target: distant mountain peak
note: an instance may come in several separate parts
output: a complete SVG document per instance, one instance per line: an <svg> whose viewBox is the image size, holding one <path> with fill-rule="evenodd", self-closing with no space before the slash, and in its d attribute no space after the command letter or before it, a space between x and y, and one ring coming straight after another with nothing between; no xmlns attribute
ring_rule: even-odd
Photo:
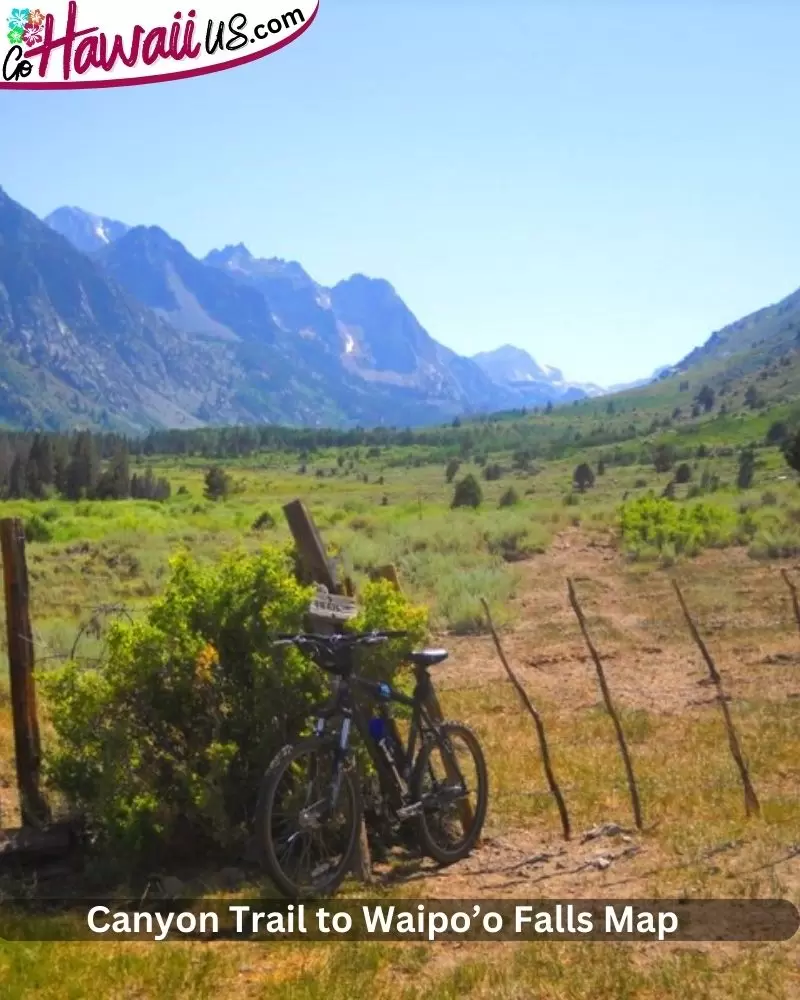
<svg viewBox="0 0 800 1000"><path fill-rule="evenodd" d="M214 249L204 258L204 263L232 272L239 272L241 277L282 278L290 279L293 283L310 287L316 284L300 264L295 261L288 261L280 257L262 258L255 257L243 243L235 245L227 245L222 250Z"/></svg>
<svg viewBox="0 0 800 1000"><path fill-rule="evenodd" d="M212 250L208 255L209 258L215 255L230 259L235 258L250 261L254 259L253 255L250 251L241 241L240 243L227 245L221 250Z"/></svg>
<svg viewBox="0 0 800 1000"><path fill-rule="evenodd" d="M386 279L373 277L357 272L337 283L334 290L350 290L361 294L363 293L377 295L379 294L397 296L396 288Z"/></svg>
<svg viewBox="0 0 800 1000"><path fill-rule="evenodd" d="M85 253L93 253L107 246L127 233L130 227L125 224L84 210L74 206L65 206L57 209L44 219L45 223L70 241L75 248Z"/></svg>
<svg viewBox="0 0 800 1000"><path fill-rule="evenodd" d="M559 369L538 363L527 351L510 344L505 344L495 350L476 354L473 359L497 384L510 384L545 381L554 382L564 382L564 375Z"/></svg>

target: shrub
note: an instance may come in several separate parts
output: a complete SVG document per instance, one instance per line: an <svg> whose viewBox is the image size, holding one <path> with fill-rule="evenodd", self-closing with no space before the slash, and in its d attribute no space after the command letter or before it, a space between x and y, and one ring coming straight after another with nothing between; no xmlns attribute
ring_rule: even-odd
<svg viewBox="0 0 800 1000"><path fill-rule="evenodd" d="M800 553L800 536L795 529L788 529L784 530L766 527L762 527L756 534L747 554L756 559L796 558Z"/></svg>
<svg viewBox="0 0 800 1000"><path fill-rule="evenodd" d="M209 500L214 501L226 498L231 491L231 477L220 467L216 466L209 469L205 477L204 497Z"/></svg>
<svg viewBox="0 0 800 1000"><path fill-rule="evenodd" d="M521 449L514 452L512 458L512 463L514 468L521 471L531 471L534 458L534 453L529 449Z"/></svg>
<svg viewBox="0 0 800 1000"><path fill-rule="evenodd" d="M500 498L498 506L501 508L514 506L518 504L520 499L518 494L513 486L507 489Z"/></svg>
<svg viewBox="0 0 800 1000"><path fill-rule="evenodd" d="M697 555L703 548L729 545L735 540L736 517L728 508L701 502L689 505L680 505L669 500L649 495L623 505L620 514L620 526L623 542L629 553L633 555L661 554L668 545L679 555Z"/></svg>
<svg viewBox="0 0 800 1000"><path fill-rule="evenodd" d="M360 597L362 607L358 616L349 624L353 631L370 631L378 629L408 632L408 638L393 640L375 648L362 648L359 654L359 672L374 679L390 682L395 681L395 674L405 655L424 640L428 626L428 614L426 608L411 605L405 596L386 579L367 583Z"/></svg>
<svg viewBox="0 0 800 1000"><path fill-rule="evenodd" d="M800 472L800 430L787 436L782 444L782 450L786 463L795 471Z"/></svg>
<svg viewBox="0 0 800 1000"><path fill-rule="evenodd" d="M544 547L532 537L528 525L517 525L507 526L494 533L487 533L486 540L488 549L491 554L502 558L504 562L511 563L527 560L533 555L544 551Z"/></svg>
<svg viewBox="0 0 800 1000"><path fill-rule="evenodd" d="M653 463L657 472L662 473L668 472L674 464L675 460L674 450L671 446L662 444L655 449L653 455Z"/></svg>
<svg viewBox="0 0 800 1000"><path fill-rule="evenodd" d="M781 445L786 441L790 434L788 425L783 421L775 421L770 426L767 432L765 440L768 445Z"/></svg>
<svg viewBox="0 0 800 1000"><path fill-rule="evenodd" d="M595 482L595 475L588 463L583 462L577 466L573 474L573 482L578 491L582 493L587 489L593 487Z"/></svg>
<svg viewBox="0 0 800 1000"><path fill-rule="evenodd" d="M757 388L754 385L750 385L746 391L744 398L744 401L747 406L752 409L758 409L762 404L762 399L758 392Z"/></svg>
<svg viewBox="0 0 800 1000"><path fill-rule="evenodd" d="M685 462L678 466L675 472L675 482L678 484L686 484L692 479L692 471L691 466Z"/></svg>
<svg viewBox="0 0 800 1000"><path fill-rule="evenodd" d="M270 530L276 527L276 520L273 514L267 511L265 511L255 520L252 526L252 531Z"/></svg>
<svg viewBox="0 0 800 1000"><path fill-rule="evenodd" d="M446 479L447 483L451 483L457 474L461 466L461 462L457 459L454 458L449 461L446 467Z"/></svg>
<svg viewBox="0 0 800 1000"><path fill-rule="evenodd" d="M33 543L43 543L50 542L53 537L53 532L50 525L44 517L38 514L34 514L25 520L24 525L24 530L26 541Z"/></svg>
<svg viewBox="0 0 800 1000"><path fill-rule="evenodd" d="M51 784L87 817L102 842L122 856L151 860L176 850L228 847L245 836L262 772L275 752L304 729L310 704L324 693L324 676L294 649L274 649L271 638L275 632L300 630L312 591L296 582L287 553L274 547L253 555L232 553L216 567L202 567L185 554L174 559L163 596L151 604L143 620L115 623L108 632L108 656L102 667L87 670L72 662L44 682L56 739L46 758ZM403 617L403 596L389 601L378 586L366 590L363 620L373 627L407 627L397 621L408 620L418 636L423 615L416 612Z"/></svg>
<svg viewBox="0 0 800 1000"><path fill-rule="evenodd" d="M473 474L467 474L456 486L452 503L452 508L467 507L477 508L481 504L483 499L482 490L479 482Z"/></svg>
<svg viewBox="0 0 800 1000"><path fill-rule="evenodd" d="M696 398L696 402L698 406L702 407L705 412L710 412L714 406L716 397L713 389L709 385L704 385L698 393Z"/></svg>
<svg viewBox="0 0 800 1000"><path fill-rule="evenodd" d="M483 474L485 479L488 481L495 481L499 480L504 476L505 472L504 468L499 463L492 463L485 466Z"/></svg>

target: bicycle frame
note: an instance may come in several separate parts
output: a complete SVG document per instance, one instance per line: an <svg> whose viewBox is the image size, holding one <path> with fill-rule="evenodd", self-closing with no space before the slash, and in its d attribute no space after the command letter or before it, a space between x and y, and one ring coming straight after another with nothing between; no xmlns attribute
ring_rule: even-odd
<svg viewBox="0 0 800 1000"><path fill-rule="evenodd" d="M412 778L412 769L418 742L422 741L426 733L435 732L435 725L425 707L430 688L430 678L426 670L418 667L415 672L416 682L414 694L410 697L388 685L352 675L336 676L333 698L329 706L317 712L315 730L318 736L323 736L328 722L340 716L343 720L337 745L329 807L334 808L338 799L342 776L342 768L349 751L351 730L353 725L362 737L377 773L381 789L395 812L402 818L402 811L408 804L407 790ZM402 773L397 771L380 752L369 731L369 719L353 695L353 687L363 690L384 709L392 702L412 709L412 714L407 745L403 747L395 721L391 716L385 716L396 745L400 748Z"/></svg>

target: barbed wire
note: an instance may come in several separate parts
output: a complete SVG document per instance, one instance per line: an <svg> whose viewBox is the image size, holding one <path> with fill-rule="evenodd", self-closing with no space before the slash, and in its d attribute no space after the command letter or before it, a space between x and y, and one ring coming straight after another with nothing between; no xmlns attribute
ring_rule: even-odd
<svg viewBox="0 0 800 1000"><path fill-rule="evenodd" d="M146 614L147 608L132 608L121 603L109 603L107 604L81 606L81 609L90 612L89 617L79 625L69 650L56 650L44 637L40 632L34 632L32 636L16 632L16 638L22 642L29 643L36 651L36 661L39 665L50 662L78 662L97 665L103 662L107 648L107 641L102 644L99 654L94 656L79 656L78 652L81 642L88 637L103 639L104 624L108 625L108 619L117 618L125 618L133 624L135 614ZM41 655L41 650L45 650L45 655ZM7 641L2 644L7 647Z"/></svg>

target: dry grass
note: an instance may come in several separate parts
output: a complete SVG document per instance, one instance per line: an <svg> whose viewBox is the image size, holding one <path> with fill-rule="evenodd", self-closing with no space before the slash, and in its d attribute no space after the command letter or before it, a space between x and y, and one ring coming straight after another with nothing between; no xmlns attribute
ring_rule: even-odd
<svg viewBox="0 0 800 1000"><path fill-rule="evenodd" d="M720 668L763 812L761 819L745 820L742 793L704 666L688 634L664 570L626 564L603 536L563 530L547 553L515 565L520 580L507 605L509 625L502 641L546 723L555 768L577 832L607 821L631 827L631 810L622 765L593 671L566 597L565 577L574 577L630 742L645 818L645 832L564 845L542 771L535 736L485 636L451 640L451 660L438 676L445 713L473 724L481 734L490 766L492 793L486 844L471 859L441 874L422 866L419 880L397 884L392 892L439 897L525 897L782 896L800 903L800 857L789 857L800 836L800 649L788 592L776 568L754 563L740 549L709 553L677 570L689 604ZM691 994L699 1000L754 1000L799 997L798 945L616 945L566 943L413 946L344 943L337 945L161 945L0 943L0 980L3 998L178 1000L203 997L337 1000L365 994L376 999L485 998L567 1000L670 1000ZM128 587L108 550L77 553L69 560L56 548L35 561L42 608L55 614L59 594L43 590L60 580L76 606L109 586ZM0 686L0 806L9 817L12 742L7 692ZM130 578L130 586L158 586L155 555L153 564ZM600 855L611 862L602 871L592 865ZM222 539L204 540L210 554Z"/></svg>

